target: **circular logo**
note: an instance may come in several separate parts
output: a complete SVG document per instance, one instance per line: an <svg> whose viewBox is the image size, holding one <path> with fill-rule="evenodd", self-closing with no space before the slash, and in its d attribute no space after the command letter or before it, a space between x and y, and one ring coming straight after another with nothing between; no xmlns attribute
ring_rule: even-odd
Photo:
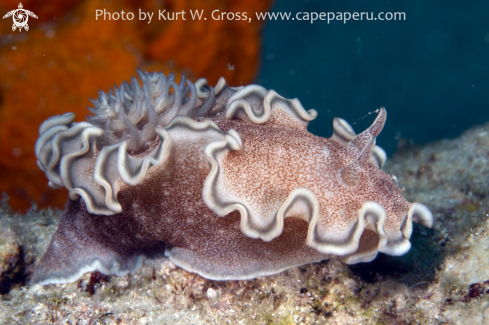
<svg viewBox="0 0 489 325"><path fill-rule="evenodd" d="M12 30L14 31L18 28L20 32L21 31L23 27L27 32L29 29L29 27L27 23L28 21L28 17L30 16L37 19L38 17L32 12L28 10L23 9L23 5L19 2L18 9L10 11L5 15L2 17L5 18L12 16L13 20Z"/></svg>

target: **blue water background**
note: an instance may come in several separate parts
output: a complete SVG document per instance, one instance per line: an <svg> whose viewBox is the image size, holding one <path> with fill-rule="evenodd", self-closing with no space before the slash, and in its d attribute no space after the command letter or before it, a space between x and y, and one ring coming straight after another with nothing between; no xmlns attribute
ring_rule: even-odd
<svg viewBox="0 0 489 325"><path fill-rule="evenodd" d="M377 142L390 154L396 151L398 138L408 139L420 145L438 139L455 137L472 126L489 120L489 1L418 0L404 1L319 1L284 1L278 0L273 8L273 12L374 12L406 12L406 21L349 21L345 24L336 20L328 25L326 21L317 21L312 24L305 21L269 21L265 27L262 66L257 83L271 89L288 98L298 97L306 109L315 108L320 114L308 127L311 132L327 138L332 134L332 119L336 116L342 117L351 123L358 122L354 127L357 132L366 128L373 120L373 116L361 119L369 112L381 106L386 106L388 114L387 124Z"/></svg>

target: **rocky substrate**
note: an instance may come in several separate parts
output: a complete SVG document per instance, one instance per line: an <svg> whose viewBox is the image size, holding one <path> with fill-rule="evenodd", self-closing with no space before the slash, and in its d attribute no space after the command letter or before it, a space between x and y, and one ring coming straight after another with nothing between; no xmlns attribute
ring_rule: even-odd
<svg viewBox="0 0 489 325"><path fill-rule="evenodd" d="M4 198L0 210L0 324L254 324L489 324L489 123L469 130L457 139L445 140L422 147L405 148L388 161L384 170L397 176L408 200L422 202L432 210L435 220L433 229L416 226L413 234L411 251L403 257L392 257L381 254L372 262L349 266L334 260L293 268L275 276L263 277L250 281L211 281L178 268L171 262L163 259L147 262L138 272L122 277L108 277L98 273L86 274L80 281L65 285L26 285L36 263L45 250L61 216L61 211L31 209L26 215L12 213Z"/></svg>

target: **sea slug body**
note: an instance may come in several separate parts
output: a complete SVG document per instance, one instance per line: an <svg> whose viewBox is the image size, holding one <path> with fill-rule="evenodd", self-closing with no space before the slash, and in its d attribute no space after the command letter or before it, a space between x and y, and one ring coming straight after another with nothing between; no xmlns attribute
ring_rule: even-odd
<svg viewBox="0 0 489 325"><path fill-rule="evenodd" d="M138 71L142 84L134 78L107 94L102 92L93 102L92 115L86 122L74 123L74 115L70 113L49 118L40 127L35 149L39 167L45 172L51 187L68 189L70 198L58 229L31 280L36 284L75 282L84 272L99 271L105 274L123 275L138 269L145 259L166 256L179 266L210 279L247 279L276 273L293 266L334 258L349 264L372 261L379 252L400 256L409 250L413 221L431 227L434 219L427 207L420 203L410 203L404 199L395 179L380 170L386 158L385 152L374 144L386 120L386 110L381 107L371 127L357 135L346 121L338 118L333 120L334 134L328 140L307 132L307 124L317 116L316 110L306 111L297 99L289 100L258 85L232 88L221 78L215 87L208 86L204 78L194 84L184 78L177 84L174 75Z"/></svg>

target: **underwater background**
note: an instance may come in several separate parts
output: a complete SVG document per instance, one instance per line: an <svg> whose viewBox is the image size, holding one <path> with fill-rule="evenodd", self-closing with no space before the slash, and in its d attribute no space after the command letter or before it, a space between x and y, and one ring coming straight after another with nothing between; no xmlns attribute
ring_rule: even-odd
<svg viewBox="0 0 489 325"><path fill-rule="evenodd" d="M489 52L488 1L476 0L462 3L455 1L286 1L237 1L215 0L203 2L195 0L141 1L130 0L112 1L78 0L56 1L25 0L22 5L37 15L39 19L29 18L30 31L12 32L12 18L0 20L0 192L8 193L13 209L26 211L34 201L41 207L62 207L67 197L66 191L48 189L46 178L35 164L34 147L38 127L47 117L69 111L75 112L77 122L89 115L90 98L96 98L99 90L108 91L110 87L134 76L137 68L175 73L178 80L183 73L192 80L205 76L214 85L222 75L231 86L258 83L288 98L298 97L306 109L315 108L320 114L309 126L311 132L324 137L332 135L332 119L337 116L346 119L357 131L365 129L374 118L367 114L384 105L388 110L388 121L377 143L391 155L404 147L457 136L470 127L489 120L489 82L487 77ZM204 21L184 20L163 21L95 20L95 11L102 8L109 12L143 12L204 10L208 13L216 9L220 12L247 12L249 17L255 17L255 12L297 13L326 12L371 12L375 15L381 12L405 13L405 20L387 21L313 21L281 20L257 21L208 20ZM0 3L0 12L5 13L18 7L18 0L5 0Z"/></svg>
<svg viewBox="0 0 489 325"><path fill-rule="evenodd" d="M280 12L405 12L406 21L347 21L345 25L340 21L316 21L312 24L304 21L269 21L264 30L262 65L257 82L287 97L298 97L304 107L318 109L319 115L309 126L309 131L328 138L332 132L331 118L340 116L353 123L380 106L385 106L388 112L388 121L377 143L391 155L396 151L398 139L402 138L421 144L444 138L453 138L472 126L489 120L489 2L480 0L466 1L425 1L421 0L399 1L330 1L312 0L308 1L277 1L272 10ZM355 129L361 130L372 121L371 117Z"/></svg>

